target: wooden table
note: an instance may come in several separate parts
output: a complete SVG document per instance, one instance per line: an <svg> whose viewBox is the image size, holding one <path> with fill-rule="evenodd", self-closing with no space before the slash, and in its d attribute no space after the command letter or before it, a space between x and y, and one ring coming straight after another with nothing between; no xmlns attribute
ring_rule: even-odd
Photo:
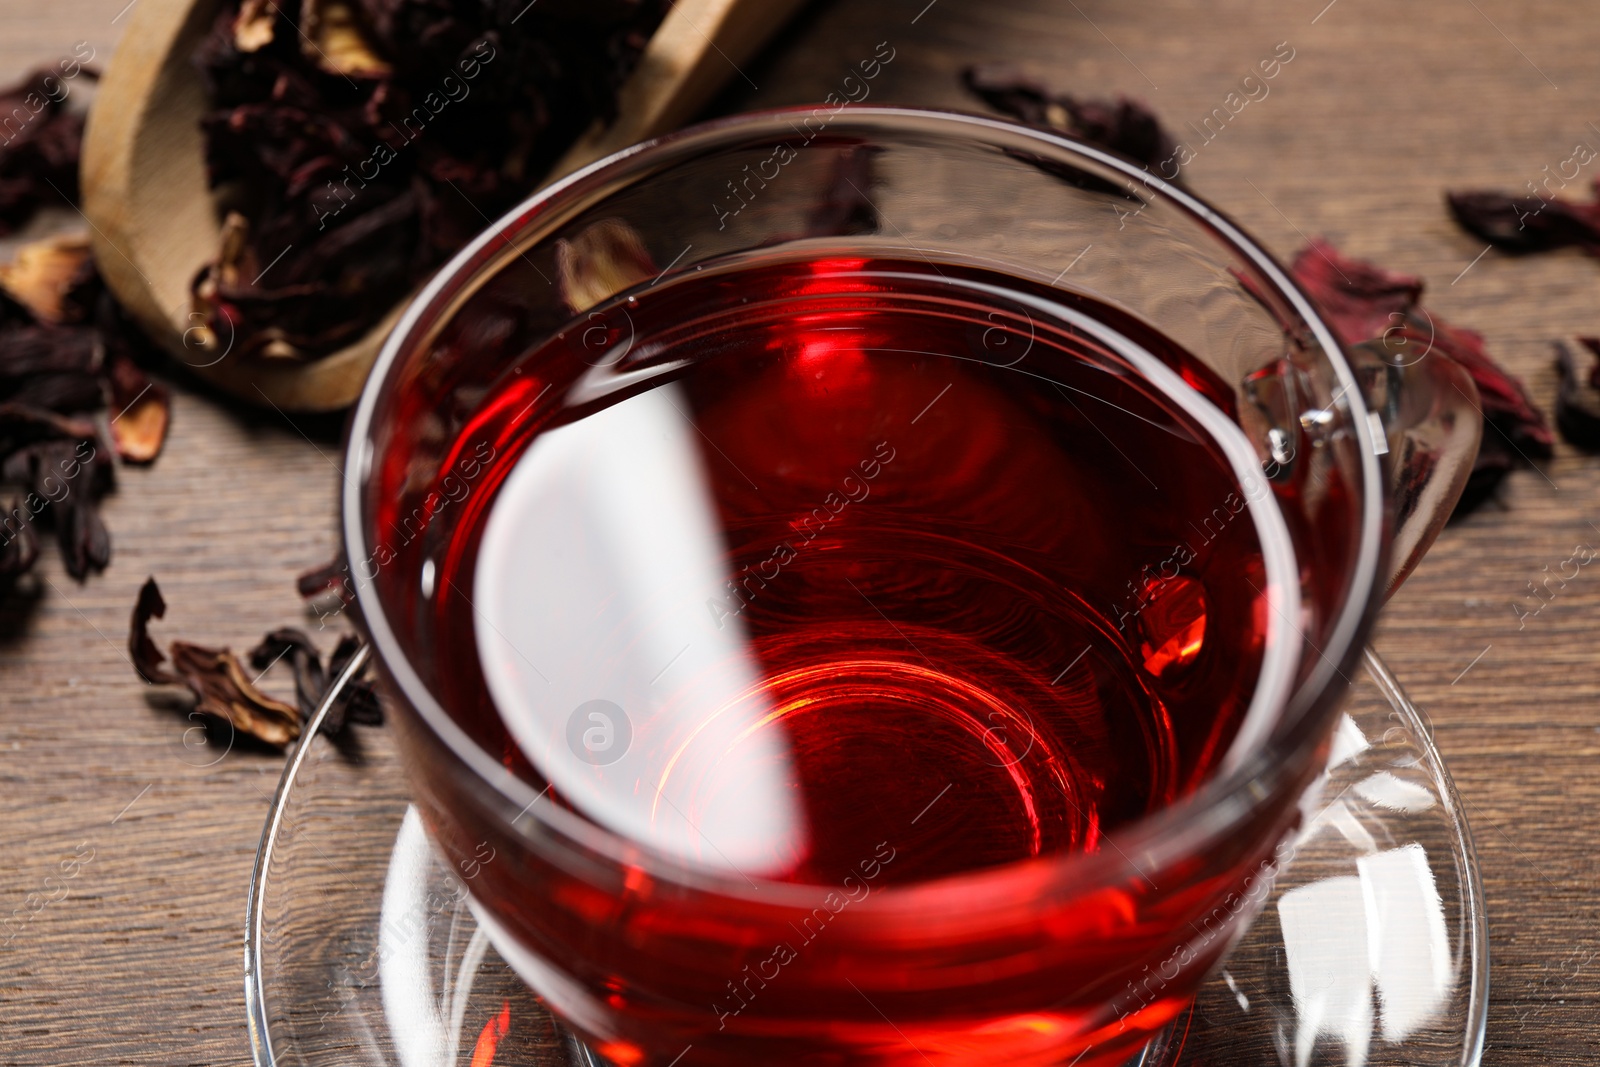
<svg viewBox="0 0 1600 1067"><path fill-rule="evenodd" d="M112 568L80 586L64 576L53 550L44 554L37 599L7 603L0 615L0 915L57 885L61 860L88 855L60 899L39 912L0 953L0 1064L236 1064L248 1062L240 972L246 882L281 758L185 747L186 721L133 676L124 649L129 606L147 573L159 576L171 607L165 632L243 649L268 629L302 617L291 578L334 552L337 426L237 408L180 386L168 449L152 470L125 470L105 513L116 542ZM1478 331L1546 406L1553 397L1550 339L1600 331L1600 264L1574 252L1512 261L1457 230L1441 206L1445 187L1521 188L1568 158L1578 142L1600 147L1600 25L1571 0L1291 0L1144 0L881 0L870 3L821 3L746 73L720 106L738 108L819 100L883 40L897 51L872 88L874 101L972 108L954 75L969 60L1006 59L1075 92L1136 94L1177 128L1203 117L1282 41L1295 51L1267 98L1248 105L1188 168L1192 185L1286 257L1311 234L1326 235L1351 253L1427 278L1431 309ZM1600 545L1600 462L1565 447L1541 470L1513 474L1498 500L1448 530L1386 612L1377 644L1431 717L1472 817L1491 915L1493 989L1486 1063L1592 1065L1600 1056L1599 801L1600 790L1600 576L1586 571L1521 628L1512 606L1580 544ZM80 39L109 56L128 0L5 1L0 10L0 74L68 55Z"/></svg>

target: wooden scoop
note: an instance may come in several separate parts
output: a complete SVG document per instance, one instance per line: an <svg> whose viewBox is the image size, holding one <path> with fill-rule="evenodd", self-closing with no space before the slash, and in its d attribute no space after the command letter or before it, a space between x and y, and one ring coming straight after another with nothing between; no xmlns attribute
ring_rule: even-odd
<svg viewBox="0 0 1600 1067"><path fill-rule="evenodd" d="M222 227L206 179L199 120L208 107L200 77L189 59L216 14L216 0L141 0L99 86L85 136L82 166L83 208L94 230L92 238L98 266L111 290L150 335L200 375L243 399L298 411L333 411L354 403L383 342L402 310L398 306L358 342L317 360L302 363L225 354L198 344L204 322L192 309L190 287L198 271L217 254ZM795 10L801 0L676 0L618 95L618 118L608 126L596 124L560 161L546 180L552 180L617 150L685 124Z"/></svg>

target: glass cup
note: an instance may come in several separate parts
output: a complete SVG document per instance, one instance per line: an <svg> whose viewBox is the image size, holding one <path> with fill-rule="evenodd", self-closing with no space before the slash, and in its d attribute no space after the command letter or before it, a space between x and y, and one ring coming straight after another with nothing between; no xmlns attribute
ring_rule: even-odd
<svg viewBox="0 0 1600 1067"><path fill-rule="evenodd" d="M543 190L468 246L413 303L385 346L353 416L342 517L351 584L377 659L418 810L448 865L472 872L471 905L502 955L591 1047L616 1064L866 1063L1115 1065L1129 1060L1180 1012L1266 899L1282 849L1316 795L1337 707L1377 607L1420 556L1449 513L1478 445L1470 381L1457 366L1402 338L1345 349L1279 265L1227 219L1181 189L1099 148L1003 121L907 109L856 107L764 113L712 123L617 154ZM989 293L995 327L954 333L955 356L1013 368L1034 332L1066 329L1082 299L1160 331L1205 367L1206 411L1227 418L1241 490L1277 518L1281 551L1267 574L1266 650L1238 686L1251 708L1227 761L1172 802L1111 831L1098 845L924 880L868 885L895 850L863 857L855 884L815 885L749 876L581 814L582 804L556 803L502 733L446 711L461 663L442 652L435 614L444 563L428 528L446 511L483 513L499 487L473 483L483 465L458 450L464 428L495 424L508 366L557 334L581 337L600 371L624 370L644 347L624 309L657 285L709 271L736 286L756 264L789 254L924 262L959 290L966 267L1013 280L1009 291ZM1188 388L1146 358L1127 357L1118 374ZM1095 595L1114 600L1128 575L1108 575ZM1144 507L1143 524L1189 519ZM561 404L556 391L516 399ZM1158 542L1166 529L1125 531Z"/></svg>

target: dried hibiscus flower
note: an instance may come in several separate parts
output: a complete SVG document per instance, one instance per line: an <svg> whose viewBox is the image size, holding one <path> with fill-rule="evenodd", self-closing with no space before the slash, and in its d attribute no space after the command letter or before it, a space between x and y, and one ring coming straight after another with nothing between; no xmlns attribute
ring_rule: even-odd
<svg viewBox="0 0 1600 1067"><path fill-rule="evenodd" d="M55 529L68 573L79 579L108 565L111 539L97 511L101 499L114 485L114 466L92 415L110 403L109 429L116 451L128 462L151 462L160 451L170 420L170 397L165 387L148 379L134 360L154 354L100 282L84 237L57 237L23 246L12 263L0 267L0 479L27 490L0 519L6 547L19 536L39 518ZM13 552L0 567L11 572L31 566L35 553Z"/></svg>
<svg viewBox="0 0 1600 1067"><path fill-rule="evenodd" d="M1534 405L1524 385L1493 361L1485 350L1482 336L1471 330L1453 327L1421 308L1422 279L1394 273L1362 261L1346 258L1327 242L1314 240L1296 256L1290 272L1322 309L1325 318L1347 344L1385 337L1404 339L1422 346L1421 351L1441 353L1466 367L1478 389L1480 409L1486 428L1472 472L1455 513L1464 514L1488 497L1508 471L1553 455L1554 437L1543 413Z"/></svg>
<svg viewBox="0 0 1600 1067"><path fill-rule="evenodd" d="M30 523L18 519L25 515L24 502L13 498L0 521L0 594L6 592L17 578L29 571L37 558L38 550L37 537Z"/></svg>
<svg viewBox="0 0 1600 1067"><path fill-rule="evenodd" d="M1535 252L1576 244L1591 254L1600 255L1600 200L1586 204L1538 196L1518 196L1490 191L1448 192L1447 201L1452 215L1462 227L1490 244L1511 252ZM1600 182L1596 182L1596 192L1600 195Z"/></svg>
<svg viewBox="0 0 1600 1067"><path fill-rule="evenodd" d="M250 654L251 665L262 671L282 660L288 660L294 673L297 701L302 719L309 719L326 696L328 687L337 680L361 646L360 640L349 633L342 637L329 657L325 668L313 643L307 634L295 628L284 628L270 632ZM321 733L337 737L352 722L370 725L379 725L384 720L373 683L361 670L346 686L322 723Z"/></svg>
<svg viewBox="0 0 1600 1067"><path fill-rule="evenodd" d="M108 427L120 458L132 463L150 463L157 457L165 440L170 420L170 394L165 386L149 379L132 359L122 356L112 358L107 378L111 396L111 419Z"/></svg>
<svg viewBox="0 0 1600 1067"><path fill-rule="evenodd" d="M201 121L210 181L227 213L217 254L192 282L193 305L206 321L205 343L230 346L234 358L316 359L354 341L374 327L435 268L494 218L529 193L560 155L595 119L612 117L618 89L669 6L666 0L593 0L584 4L442 4L427 0L309 0L293 5L234 0L223 3L195 55L213 108Z"/></svg>
<svg viewBox="0 0 1600 1067"><path fill-rule="evenodd" d="M1154 114L1143 103L1124 97L1114 101L1086 99L1051 92L1047 87L1004 65L969 66L962 73L966 88L993 108L1024 123L1060 131L1099 144L1157 170L1160 177L1177 181L1180 169L1180 148L1172 136L1164 129Z"/></svg>
<svg viewBox="0 0 1600 1067"><path fill-rule="evenodd" d="M1556 406L1556 423L1563 437L1575 446L1591 452L1600 451L1600 363L1593 362L1593 357L1600 356L1600 338L1580 337L1577 342L1587 351L1586 369L1580 370L1576 355L1566 343L1555 342L1559 380Z"/></svg>
<svg viewBox="0 0 1600 1067"><path fill-rule="evenodd" d="M186 686L196 698L195 711L269 746L281 748L300 737L307 722L362 644L353 634L342 637L325 666L310 637L298 629L284 628L268 633L247 657L259 676L286 659L295 677L296 705L290 705L264 694L247 675L238 657L228 648L211 648L182 641L170 642L171 670L166 665L167 658L148 634L150 620L165 616L166 604L153 577L142 586L132 613L128 649L136 672L149 684ZM321 732L338 738L350 723L381 724L383 717L374 687L364 668L352 678L322 724ZM0 569L6 559L0 553Z"/></svg>
<svg viewBox="0 0 1600 1067"><path fill-rule="evenodd" d="M87 235L74 234L54 237L32 242L19 248L12 264L0 264L0 288L42 322L52 324L84 321L91 313L91 292L97 280Z"/></svg>
<svg viewBox="0 0 1600 1067"><path fill-rule="evenodd" d="M81 116L64 108L67 96L61 76L62 71L46 68L34 71L13 85L0 90L0 116L6 117L6 139L0 146L0 235L12 233L46 203L75 202L78 192L78 167L83 124ZM73 75L83 69L70 59ZM92 78L93 71L84 70Z"/></svg>
<svg viewBox="0 0 1600 1067"><path fill-rule="evenodd" d="M173 670L166 668L165 658L148 633L149 620L165 616L166 605L154 578L149 578L142 588L131 617L129 649L136 671L146 682L159 685L184 685L196 697L195 712L227 724L236 732L280 749L300 736L302 723L297 709L262 693L245 673L236 656L227 648L217 649L174 640L169 646Z"/></svg>

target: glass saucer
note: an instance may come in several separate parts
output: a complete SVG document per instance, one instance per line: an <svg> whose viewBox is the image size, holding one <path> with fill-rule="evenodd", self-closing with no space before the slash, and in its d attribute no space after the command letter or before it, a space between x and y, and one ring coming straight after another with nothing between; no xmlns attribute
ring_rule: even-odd
<svg viewBox="0 0 1600 1067"><path fill-rule="evenodd" d="M1321 791L1259 917L1187 1011L1137 1062L1142 1067L1477 1067L1481 1056L1488 987L1488 945L1477 865L1464 815L1426 722L1371 651L1349 694ZM355 738L336 746L318 735L290 758L266 825L251 888L245 952L247 1010L256 1067L605 1067L555 1021L497 953L471 913L464 879L437 862L412 808L391 739L382 729L356 728ZM1159 967L1148 981L1159 990Z"/></svg>

